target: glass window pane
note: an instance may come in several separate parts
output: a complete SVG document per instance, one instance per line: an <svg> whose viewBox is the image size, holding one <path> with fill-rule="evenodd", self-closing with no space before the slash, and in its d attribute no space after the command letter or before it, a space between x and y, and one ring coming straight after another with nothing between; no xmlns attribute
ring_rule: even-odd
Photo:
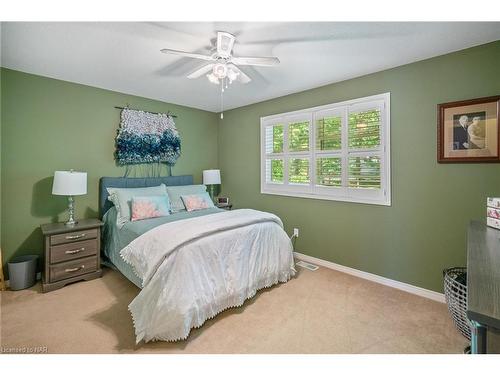
<svg viewBox="0 0 500 375"><path fill-rule="evenodd" d="M351 148L370 148L380 146L380 140L381 114L379 109L374 109L361 112L353 113L349 113L348 126L348 146Z"/></svg>
<svg viewBox="0 0 500 375"><path fill-rule="evenodd" d="M284 133L284 126L281 124L266 127L265 141L266 143L266 154L277 153L283 153Z"/></svg>
<svg viewBox="0 0 500 375"><path fill-rule="evenodd" d="M271 180L272 182L283 183L284 175L283 171L284 165L284 163L282 159L277 160L276 158L276 160L272 160L271 167Z"/></svg>
<svg viewBox="0 0 500 375"><path fill-rule="evenodd" d="M306 121L304 122L291 123L289 126L289 151L293 152L304 151L309 151L309 122Z"/></svg>
<svg viewBox="0 0 500 375"><path fill-rule="evenodd" d="M342 182L341 175L341 158L335 157L326 157L322 158L318 158L316 161L316 184L324 186L341 186Z"/></svg>
<svg viewBox="0 0 500 375"><path fill-rule="evenodd" d="M273 153L282 153L283 151L284 132L284 128L283 125L277 125L273 126Z"/></svg>
<svg viewBox="0 0 500 375"><path fill-rule="evenodd" d="M334 117L326 117L319 119L316 123L316 150L337 150L341 149L341 134L342 120L340 116Z"/></svg>
<svg viewBox="0 0 500 375"><path fill-rule="evenodd" d="M309 169L309 159L291 158L289 165L289 183L305 184L310 184Z"/></svg>
<svg viewBox="0 0 500 375"><path fill-rule="evenodd" d="M380 189L381 185L380 160L379 156L369 156L365 157L349 157L348 166L348 186L351 188L361 188Z"/></svg>
<svg viewBox="0 0 500 375"><path fill-rule="evenodd" d="M284 179L284 163L283 159L269 159L267 160L266 161L266 180L267 182L278 183L283 183Z"/></svg>

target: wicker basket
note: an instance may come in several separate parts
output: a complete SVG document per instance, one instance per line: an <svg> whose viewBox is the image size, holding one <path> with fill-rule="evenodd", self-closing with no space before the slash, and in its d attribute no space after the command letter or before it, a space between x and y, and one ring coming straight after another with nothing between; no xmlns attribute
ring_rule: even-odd
<svg viewBox="0 0 500 375"><path fill-rule="evenodd" d="M444 281L444 292L447 305L456 327L461 332L463 336L470 340L471 336L471 324L466 314L467 306L466 268L462 267L447 268L443 271Z"/></svg>

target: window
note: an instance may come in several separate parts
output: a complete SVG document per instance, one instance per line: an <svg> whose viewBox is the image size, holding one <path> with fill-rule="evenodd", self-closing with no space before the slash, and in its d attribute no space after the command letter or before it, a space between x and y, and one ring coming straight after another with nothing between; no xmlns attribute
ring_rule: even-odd
<svg viewBox="0 0 500 375"><path fill-rule="evenodd" d="M390 205L390 125L390 93L338 103L261 118L261 193L386 205Z"/></svg>

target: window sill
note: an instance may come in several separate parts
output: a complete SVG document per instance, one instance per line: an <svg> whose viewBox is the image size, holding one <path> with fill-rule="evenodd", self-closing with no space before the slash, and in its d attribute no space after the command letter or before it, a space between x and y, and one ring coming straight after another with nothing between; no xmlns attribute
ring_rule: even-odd
<svg viewBox="0 0 500 375"><path fill-rule="evenodd" d="M336 196L330 195L326 195L307 193L285 191L281 192L271 190L267 190L263 188L261 190L261 194L274 195L285 196L290 197L305 198L321 200L338 201L342 202L357 203L374 205L387 206L391 206L391 202L390 198L382 200L376 200L363 198L349 197Z"/></svg>

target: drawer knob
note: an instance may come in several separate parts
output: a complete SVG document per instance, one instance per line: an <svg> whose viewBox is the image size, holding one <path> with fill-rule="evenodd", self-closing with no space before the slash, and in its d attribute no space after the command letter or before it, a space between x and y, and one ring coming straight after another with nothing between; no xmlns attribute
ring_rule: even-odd
<svg viewBox="0 0 500 375"><path fill-rule="evenodd" d="M86 233L84 233L77 235L67 236L65 237L66 239L71 240L82 238L86 236Z"/></svg>
<svg viewBox="0 0 500 375"><path fill-rule="evenodd" d="M81 265L83 266L73 268L65 269L65 272L68 273L75 272L85 268L85 265Z"/></svg>
<svg viewBox="0 0 500 375"><path fill-rule="evenodd" d="M73 250L69 250L65 251L65 254L76 254L85 250L85 249L83 246L82 248Z"/></svg>

